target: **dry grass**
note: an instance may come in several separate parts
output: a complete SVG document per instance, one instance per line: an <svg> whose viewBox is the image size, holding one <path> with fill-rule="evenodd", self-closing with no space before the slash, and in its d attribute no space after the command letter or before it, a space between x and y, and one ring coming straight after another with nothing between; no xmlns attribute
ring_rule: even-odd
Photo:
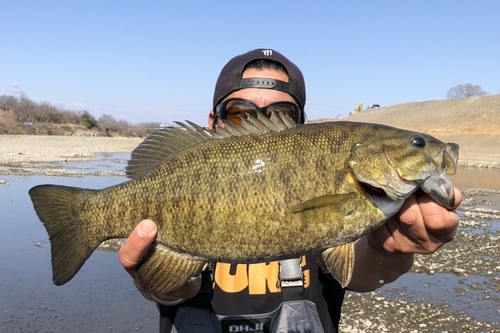
<svg viewBox="0 0 500 333"><path fill-rule="evenodd" d="M493 134L500 135L500 95L473 97L463 99L445 100L409 103L369 110L350 116L345 120L374 122L378 123L430 133L451 135L452 134Z"/></svg>
<svg viewBox="0 0 500 333"><path fill-rule="evenodd" d="M446 142L457 142L460 146L461 159L476 160L487 162L493 160L500 161L500 95L473 97L463 99L432 101L409 103L369 110L348 117L341 120L377 123L428 133Z"/></svg>

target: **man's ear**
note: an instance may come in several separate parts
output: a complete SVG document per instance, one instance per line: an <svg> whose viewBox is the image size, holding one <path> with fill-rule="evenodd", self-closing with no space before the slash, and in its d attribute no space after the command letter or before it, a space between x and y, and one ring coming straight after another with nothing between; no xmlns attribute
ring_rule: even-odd
<svg viewBox="0 0 500 333"><path fill-rule="evenodd" d="M211 110L208 117L208 127L210 130L214 130L214 124L216 120L217 122L216 114L215 116L215 111Z"/></svg>
<svg viewBox="0 0 500 333"><path fill-rule="evenodd" d="M219 127L224 128L224 124L222 120L216 116L215 111L211 111L209 114L208 121L208 128L211 130L215 130L214 125L216 125Z"/></svg>

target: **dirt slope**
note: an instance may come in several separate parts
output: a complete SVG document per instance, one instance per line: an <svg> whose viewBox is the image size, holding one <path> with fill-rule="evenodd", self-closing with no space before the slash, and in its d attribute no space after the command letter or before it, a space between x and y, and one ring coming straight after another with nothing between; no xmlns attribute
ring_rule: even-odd
<svg viewBox="0 0 500 333"><path fill-rule="evenodd" d="M369 110L347 117L341 120L379 123L397 127L429 133L446 142L457 142L460 146L461 164L468 165L500 167L500 108L500 94L491 96L473 97L464 99L432 101L409 103Z"/></svg>

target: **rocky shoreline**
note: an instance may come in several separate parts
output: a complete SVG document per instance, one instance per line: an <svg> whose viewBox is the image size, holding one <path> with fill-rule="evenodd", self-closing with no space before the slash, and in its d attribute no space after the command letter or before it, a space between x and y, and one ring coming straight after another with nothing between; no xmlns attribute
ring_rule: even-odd
<svg viewBox="0 0 500 333"><path fill-rule="evenodd" d="M347 332L500 332L500 191L475 189L463 189L464 200L459 208L461 216L460 225L455 240L447 244L437 252L431 255L416 255L412 270L397 281L373 292L363 293L348 292L344 303L340 331Z"/></svg>

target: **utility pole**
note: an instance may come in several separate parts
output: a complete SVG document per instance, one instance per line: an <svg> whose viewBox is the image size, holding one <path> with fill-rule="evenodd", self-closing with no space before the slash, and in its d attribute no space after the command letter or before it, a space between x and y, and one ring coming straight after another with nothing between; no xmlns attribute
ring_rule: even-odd
<svg viewBox="0 0 500 333"><path fill-rule="evenodd" d="M13 88L14 86L14 91L13 91L15 99L18 100L19 100L19 84L18 86L17 82L14 82Z"/></svg>

